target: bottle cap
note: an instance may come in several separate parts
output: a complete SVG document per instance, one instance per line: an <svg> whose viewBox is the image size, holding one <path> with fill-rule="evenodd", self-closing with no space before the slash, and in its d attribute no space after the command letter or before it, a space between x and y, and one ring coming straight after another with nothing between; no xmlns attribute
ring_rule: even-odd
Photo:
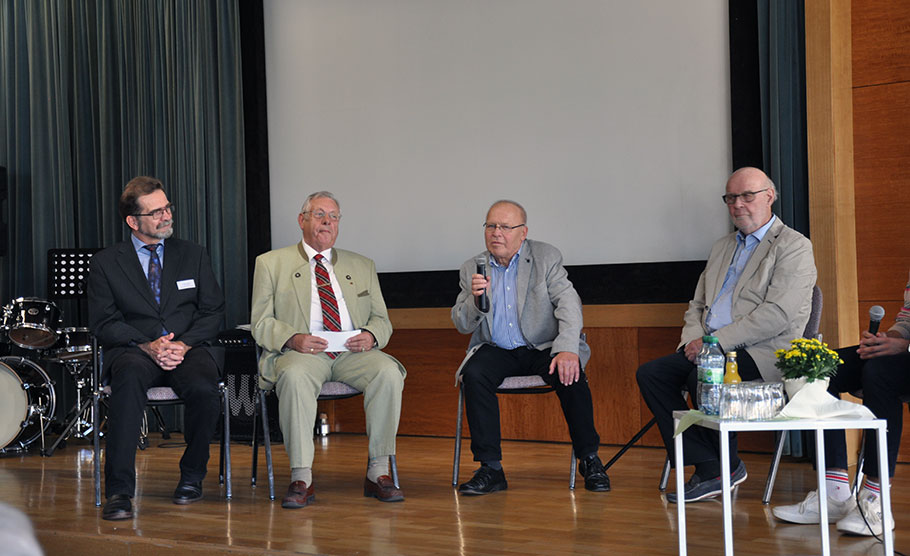
<svg viewBox="0 0 910 556"><path fill-rule="evenodd" d="M704 335L702 339L704 343L714 343L714 344L718 343L718 339L716 336L710 335Z"/></svg>
<svg viewBox="0 0 910 556"><path fill-rule="evenodd" d="M737 357L737 353L734 351L730 351L726 352L726 357L731 358L735 358Z"/></svg>

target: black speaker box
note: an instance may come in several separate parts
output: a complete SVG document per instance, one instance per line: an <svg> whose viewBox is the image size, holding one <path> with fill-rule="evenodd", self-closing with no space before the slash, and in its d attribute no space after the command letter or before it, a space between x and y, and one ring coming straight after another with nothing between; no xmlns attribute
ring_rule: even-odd
<svg viewBox="0 0 910 556"><path fill-rule="evenodd" d="M257 379L257 365L254 341L249 331L241 329L233 329L220 332L215 344L224 348L225 352L224 374L231 416L231 436L233 441L251 441L253 436L253 415L258 403L256 383ZM278 423L278 414L277 397L270 394L267 398L267 409L269 416L270 439L274 442L281 442L282 438ZM257 421L257 427L261 436L261 423Z"/></svg>

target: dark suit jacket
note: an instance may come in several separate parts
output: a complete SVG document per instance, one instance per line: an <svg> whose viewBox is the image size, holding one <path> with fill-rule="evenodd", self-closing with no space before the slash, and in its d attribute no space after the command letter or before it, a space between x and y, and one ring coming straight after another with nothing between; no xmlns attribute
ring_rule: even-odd
<svg viewBox="0 0 910 556"><path fill-rule="evenodd" d="M174 338L196 348L206 349L218 363L222 359L209 348L223 325L224 299L222 291L215 278L208 255L202 247L194 243L178 239L166 239L162 273L160 306L156 303L131 240L122 242L98 252L91 259L87 288L90 327L104 350L105 369L128 347L160 338L162 327L174 334Z"/></svg>

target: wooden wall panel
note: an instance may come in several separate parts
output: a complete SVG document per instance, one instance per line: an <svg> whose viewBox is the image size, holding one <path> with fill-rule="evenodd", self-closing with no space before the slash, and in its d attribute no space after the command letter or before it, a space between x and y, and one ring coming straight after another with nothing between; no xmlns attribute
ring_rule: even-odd
<svg viewBox="0 0 910 556"><path fill-rule="evenodd" d="M857 120L854 125L855 191L858 278L860 309L860 324L864 329L868 321L867 312L872 300L901 301L910 263L910 241L903 240L907 235L906 216L910 210L910 137L910 82L854 89L854 112Z"/></svg>
<svg viewBox="0 0 910 556"><path fill-rule="evenodd" d="M870 85L910 81L910 2L887 0L862 0L852 2L852 39L853 87L865 87ZM856 123L862 122L858 117Z"/></svg>

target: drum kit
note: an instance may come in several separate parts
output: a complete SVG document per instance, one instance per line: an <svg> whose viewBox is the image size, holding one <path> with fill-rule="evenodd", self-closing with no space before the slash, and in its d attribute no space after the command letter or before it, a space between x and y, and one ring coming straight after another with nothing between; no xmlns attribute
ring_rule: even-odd
<svg viewBox="0 0 910 556"><path fill-rule="evenodd" d="M17 346L22 350L6 349L25 354L0 356L0 454L25 452L34 442L40 440L41 454L52 455L54 449L69 435L84 439L92 433L91 396L94 381L92 372L93 358L92 337L89 328L61 328L62 315L54 302L34 297L19 297L1 308L0 342ZM54 419L57 399L54 382L38 362L62 364L76 383L76 402L68 417L68 425L49 451L45 449L45 435Z"/></svg>

